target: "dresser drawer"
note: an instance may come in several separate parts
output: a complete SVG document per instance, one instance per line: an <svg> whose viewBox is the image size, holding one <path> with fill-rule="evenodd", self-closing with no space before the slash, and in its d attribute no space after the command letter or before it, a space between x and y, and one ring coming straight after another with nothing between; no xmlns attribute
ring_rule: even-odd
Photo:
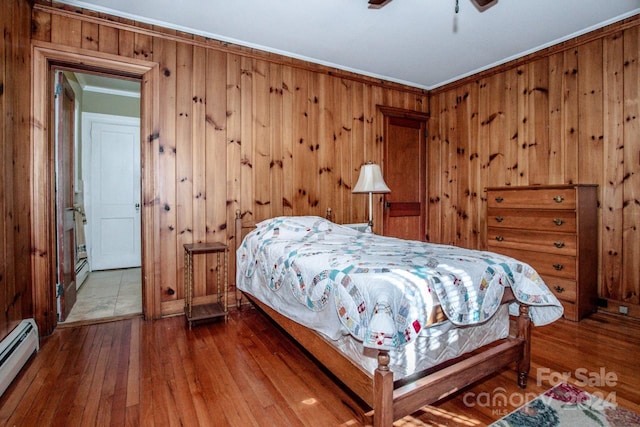
<svg viewBox="0 0 640 427"><path fill-rule="evenodd" d="M568 279L576 279L576 258L571 256L553 254L549 253L536 252L497 247L493 245L489 244L487 248L491 251L503 254L514 258L528 264L532 267L542 276L550 276Z"/></svg>
<svg viewBox="0 0 640 427"><path fill-rule="evenodd" d="M492 208L488 210L487 223L488 227L493 227L523 229L555 232L572 233L576 233L576 215L572 212L546 210L542 211L535 211L523 209L508 209Z"/></svg>
<svg viewBox="0 0 640 427"><path fill-rule="evenodd" d="M572 302L576 302L577 288L577 284L575 280L564 279L552 276L545 275L541 275L542 279L544 280L548 287L555 295L559 299L563 301Z"/></svg>
<svg viewBox="0 0 640 427"><path fill-rule="evenodd" d="M526 250L564 255L575 256L577 252L576 245L576 235L571 233L559 233L501 228L497 227L488 227L488 244L492 247Z"/></svg>
<svg viewBox="0 0 640 427"><path fill-rule="evenodd" d="M574 188L547 188L533 189L489 189L487 202L489 207L523 208L573 210L576 208L576 194Z"/></svg>

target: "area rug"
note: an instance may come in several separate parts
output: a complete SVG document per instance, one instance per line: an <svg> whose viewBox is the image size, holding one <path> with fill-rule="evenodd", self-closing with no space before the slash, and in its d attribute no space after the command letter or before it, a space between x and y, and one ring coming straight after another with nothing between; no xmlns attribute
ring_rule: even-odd
<svg viewBox="0 0 640 427"><path fill-rule="evenodd" d="M563 426L570 426L589 427L593 426L618 427L640 426L640 415L617 406L612 395L600 397L584 391L568 383L560 383L548 391L491 425L493 427Z"/></svg>

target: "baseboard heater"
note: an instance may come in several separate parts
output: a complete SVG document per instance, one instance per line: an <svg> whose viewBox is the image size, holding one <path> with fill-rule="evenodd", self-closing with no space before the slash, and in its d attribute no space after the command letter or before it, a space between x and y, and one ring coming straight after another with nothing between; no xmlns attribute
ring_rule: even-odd
<svg viewBox="0 0 640 427"><path fill-rule="evenodd" d="M39 350L39 339L37 326L33 318L20 321L19 325L12 330L7 337L0 342L0 396L4 393L9 386L32 355Z"/></svg>
<svg viewBox="0 0 640 427"><path fill-rule="evenodd" d="M79 289L89 274L89 264L87 259L84 258L79 260L76 264L75 268L76 276L76 289Z"/></svg>

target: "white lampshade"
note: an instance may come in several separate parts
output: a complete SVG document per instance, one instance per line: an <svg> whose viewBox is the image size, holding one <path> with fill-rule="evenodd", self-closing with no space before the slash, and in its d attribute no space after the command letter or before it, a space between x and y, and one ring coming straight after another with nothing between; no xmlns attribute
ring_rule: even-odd
<svg viewBox="0 0 640 427"><path fill-rule="evenodd" d="M354 193L388 193L391 191L384 181L381 171L380 166L371 162L369 162L361 166L359 178L355 186L352 191Z"/></svg>

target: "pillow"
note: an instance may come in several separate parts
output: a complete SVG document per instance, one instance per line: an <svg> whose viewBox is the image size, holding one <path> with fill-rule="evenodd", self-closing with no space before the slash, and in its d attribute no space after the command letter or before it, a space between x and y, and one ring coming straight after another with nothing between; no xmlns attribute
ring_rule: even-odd
<svg viewBox="0 0 640 427"><path fill-rule="evenodd" d="M272 233L274 237L278 236L282 238L291 239L300 239L311 235L328 231L335 225L328 220L317 216L281 216L268 219L256 224L257 229L262 233Z"/></svg>

